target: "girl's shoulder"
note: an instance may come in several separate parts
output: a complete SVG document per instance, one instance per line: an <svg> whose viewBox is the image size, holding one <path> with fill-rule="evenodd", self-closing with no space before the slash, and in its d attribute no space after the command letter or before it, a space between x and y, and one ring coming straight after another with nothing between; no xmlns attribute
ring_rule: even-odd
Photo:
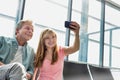
<svg viewBox="0 0 120 80"><path fill-rule="evenodd" d="M64 47L60 46L58 48L58 55L61 56L65 56L64 49Z"/></svg>

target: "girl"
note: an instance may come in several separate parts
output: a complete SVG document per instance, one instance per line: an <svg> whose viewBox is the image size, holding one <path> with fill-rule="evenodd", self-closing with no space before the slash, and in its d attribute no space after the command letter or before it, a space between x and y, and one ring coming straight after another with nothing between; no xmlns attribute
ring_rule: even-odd
<svg viewBox="0 0 120 80"><path fill-rule="evenodd" d="M71 22L69 27L71 27L70 30L74 32L75 36L75 39L73 45L69 47L62 47L57 45L57 37L56 33L52 30L50 29L46 29L41 33L40 38L40 39L37 51L34 65L35 69L34 73L33 80L35 80L36 76L35 75L37 74L37 70L39 70L39 74L40 73L37 78L37 80L62 80L63 78L62 74L63 72L64 57L79 50L79 42L80 44L79 35L79 28L80 28L79 24L73 21Z"/></svg>

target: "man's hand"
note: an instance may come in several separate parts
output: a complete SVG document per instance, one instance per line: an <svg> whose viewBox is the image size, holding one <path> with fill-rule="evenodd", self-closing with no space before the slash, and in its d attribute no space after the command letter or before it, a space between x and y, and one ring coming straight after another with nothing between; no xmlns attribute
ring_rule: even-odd
<svg viewBox="0 0 120 80"><path fill-rule="evenodd" d="M31 74L27 73L26 76L28 80L31 79Z"/></svg>
<svg viewBox="0 0 120 80"><path fill-rule="evenodd" d="M4 65L5 64L0 61L0 66Z"/></svg>

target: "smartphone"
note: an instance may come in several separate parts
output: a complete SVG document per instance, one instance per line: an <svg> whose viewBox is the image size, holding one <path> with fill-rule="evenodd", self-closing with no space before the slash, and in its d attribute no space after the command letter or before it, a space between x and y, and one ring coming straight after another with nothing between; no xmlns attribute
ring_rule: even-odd
<svg viewBox="0 0 120 80"><path fill-rule="evenodd" d="M70 27L70 25L71 21L65 21L65 27L68 28L75 30L74 28Z"/></svg>
<svg viewBox="0 0 120 80"><path fill-rule="evenodd" d="M65 21L65 26L66 28L70 28L70 23L72 22L68 21Z"/></svg>

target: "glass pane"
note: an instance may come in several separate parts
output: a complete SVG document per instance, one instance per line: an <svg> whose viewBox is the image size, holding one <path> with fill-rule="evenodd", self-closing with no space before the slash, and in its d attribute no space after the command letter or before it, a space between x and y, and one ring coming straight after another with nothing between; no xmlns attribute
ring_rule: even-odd
<svg viewBox="0 0 120 80"><path fill-rule="evenodd" d="M68 2L67 0L56 0L58 1L54 0L35 0L37 1L31 0L27 0L26 2L25 11L24 18L29 18L40 24L50 27L61 30L64 30L65 31L64 25L64 21L67 20L67 12L68 6L67 8Z"/></svg>
<svg viewBox="0 0 120 80"><path fill-rule="evenodd" d="M89 36L88 45L88 63L95 64L99 65L99 45L100 47L99 42L99 37L98 39L99 35L100 34L93 34L95 35L91 35Z"/></svg>
<svg viewBox="0 0 120 80"><path fill-rule="evenodd" d="M15 21L10 20L5 18L1 18L0 16L0 36L12 37L14 35Z"/></svg>
<svg viewBox="0 0 120 80"><path fill-rule="evenodd" d="M119 47L120 50L120 37L117 36L120 34L120 28L116 30L113 30L112 39L112 44L117 47Z"/></svg>
<svg viewBox="0 0 120 80"><path fill-rule="evenodd" d="M110 63L109 58L110 60L110 56L109 52L110 54L109 48L110 47L105 45L104 48L104 66L108 66L109 68Z"/></svg>
<svg viewBox="0 0 120 80"><path fill-rule="evenodd" d="M117 10L113 8L106 5L106 9L105 14L106 15L105 18L106 22L107 22L114 25L119 26L120 26L120 21L119 23L120 19L120 11Z"/></svg>
<svg viewBox="0 0 120 80"><path fill-rule="evenodd" d="M77 22L80 23L81 19L81 12L82 4L82 0L73 0L72 9L72 20Z"/></svg>
<svg viewBox="0 0 120 80"><path fill-rule="evenodd" d="M18 1L20 0L0 0L0 13L3 14L11 16L16 17L16 14L18 6Z"/></svg>
<svg viewBox="0 0 120 80"><path fill-rule="evenodd" d="M120 68L120 63L119 65L120 57L119 59L120 55L120 49L113 48L112 53L112 67L115 67Z"/></svg>
<svg viewBox="0 0 120 80"><path fill-rule="evenodd" d="M92 0L92 1L89 0L89 15L95 18L96 18L100 19L101 17L101 5L100 1L96 0Z"/></svg>
<svg viewBox="0 0 120 80"><path fill-rule="evenodd" d="M118 61L120 60L119 55L120 57L120 37L118 37L118 34L120 34L120 29L116 30L114 30L112 36L112 66L115 67L119 67L120 68L119 62Z"/></svg>
<svg viewBox="0 0 120 80"><path fill-rule="evenodd" d="M92 18L88 18L88 34L93 34L100 33L100 21L97 20Z"/></svg>

